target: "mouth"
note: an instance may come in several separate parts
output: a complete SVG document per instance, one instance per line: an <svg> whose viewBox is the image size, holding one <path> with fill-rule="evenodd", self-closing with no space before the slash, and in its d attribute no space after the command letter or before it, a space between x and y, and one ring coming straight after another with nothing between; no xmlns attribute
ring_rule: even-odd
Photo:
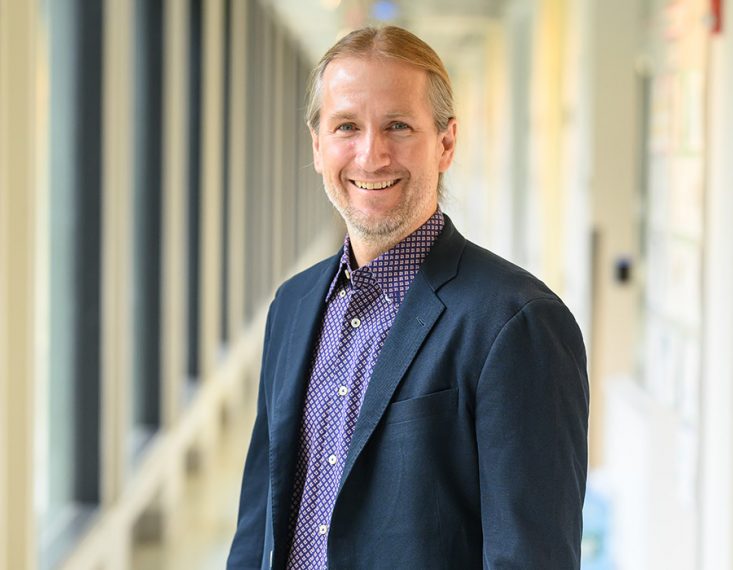
<svg viewBox="0 0 733 570"><path fill-rule="evenodd" d="M360 189L365 190L383 190L391 187L398 183L401 179L396 179L387 180L379 181L369 181L355 180L351 179L350 182L355 186Z"/></svg>

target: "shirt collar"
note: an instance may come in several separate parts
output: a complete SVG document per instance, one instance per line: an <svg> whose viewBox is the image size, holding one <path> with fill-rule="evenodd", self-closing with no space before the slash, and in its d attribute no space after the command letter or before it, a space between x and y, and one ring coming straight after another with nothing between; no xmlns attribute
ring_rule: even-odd
<svg viewBox="0 0 733 570"><path fill-rule="evenodd" d="M423 262L445 225L443 213L439 208L424 224L397 244L363 267L353 270L351 260L351 245L349 235L345 235L343 250L338 269L330 285L326 298L327 303L336 289L350 279L356 289L370 282L375 283L388 298L399 305Z"/></svg>

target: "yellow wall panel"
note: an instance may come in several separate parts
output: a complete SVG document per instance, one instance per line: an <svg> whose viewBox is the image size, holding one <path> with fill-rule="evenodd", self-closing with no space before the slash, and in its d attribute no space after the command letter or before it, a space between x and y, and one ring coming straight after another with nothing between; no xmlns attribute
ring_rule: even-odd
<svg viewBox="0 0 733 570"><path fill-rule="evenodd" d="M34 120L36 57L35 50L37 7L35 2L15 2L4 0L0 2L0 145L0 287L0 317L3 321L0 354L0 434L0 466L2 470L0 494L0 569L33 568L35 564L35 551L33 515L33 443L34 329L35 215L35 124Z"/></svg>

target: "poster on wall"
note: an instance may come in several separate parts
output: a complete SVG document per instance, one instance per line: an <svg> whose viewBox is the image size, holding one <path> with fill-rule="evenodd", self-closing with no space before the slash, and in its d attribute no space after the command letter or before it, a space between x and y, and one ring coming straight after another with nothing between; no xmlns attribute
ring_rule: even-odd
<svg viewBox="0 0 733 570"><path fill-rule="evenodd" d="M647 53L650 62L646 140L639 148L644 155L640 161L646 170L644 176L645 212L641 227L646 275L643 299L646 350L640 376L653 395L673 408L685 422L695 422L695 414L673 394L685 393L688 401L699 402L700 382L699 362L686 356L700 351L702 321L703 221L705 170L705 121L707 53L709 38L703 23L707 5L699 0L673 0L659 3L653 11ZM674 369L660 375L662 359L675 363Z"/></svg>
<svg viewBox="0 0 733 570"><path fill-rule="evenodd" d="M651 398L660 405L673 420L678 434L671 449L676 459L667 467L676 477L677 503L691 509L696 502L700 430L702 318L702 278L704 266L704 220L706 153L706 72L709 37L704 21L707 14L707 3L699 0L658 1L651 12L652 17L646 55L650 63L646 83L646 139L640 146L643 174L642 201L645 207L640 224L645 273L642 309L645 348L641 359L640 382Z"/></svg>

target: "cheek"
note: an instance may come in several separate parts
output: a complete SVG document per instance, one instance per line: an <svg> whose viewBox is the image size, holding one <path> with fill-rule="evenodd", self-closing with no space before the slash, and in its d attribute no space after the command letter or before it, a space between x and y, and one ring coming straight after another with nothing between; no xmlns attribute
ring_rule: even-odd
<svg viewBox="0 0 733 570"><path fill-rule="evenodd" d="M351 147L354 146L350 143L330 145L326 148L322 150L322 166L325 171L333 173L340 170L346 166L351 159L352 151Z"/></svg>
<svg viewBox="0 0 733 570"><path fill-rule="evenodd" d="M405 165L410 165L410 169L415 173L420 172L426 173L438 168L441 154L439 150L431 146L421 146L411 148L402 155Z"/></svg>

